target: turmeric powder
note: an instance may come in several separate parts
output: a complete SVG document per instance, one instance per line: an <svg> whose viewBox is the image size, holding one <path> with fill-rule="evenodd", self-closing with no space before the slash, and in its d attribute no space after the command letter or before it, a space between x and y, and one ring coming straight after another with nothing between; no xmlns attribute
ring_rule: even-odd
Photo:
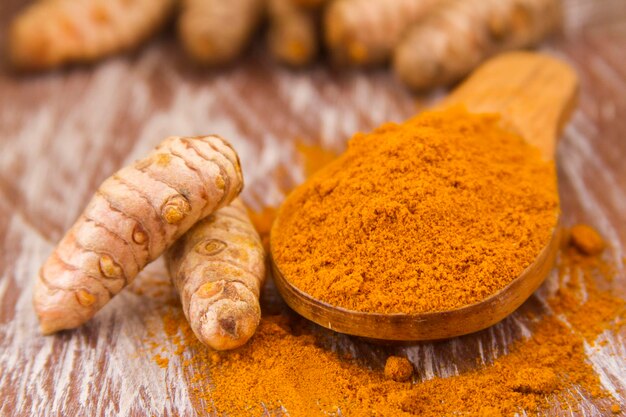
<svg viewBox="0 0 626 417"><path fill-rule="evenodd" d="M542 160L538 151L518 136L499 128L496 115L471 115L459 107L443 111L426 113L402 124L386 124L369 134L357 134L351 141L345 154L321 170L291 194L280 209L280 223L274 227L271 242L273 255L284 276L301 290L322 301L351 310L387 313L414 313L449 310L480 301L507 285L532 263L548 241L556 224L559 205L553 163Z"/></svg>
<svg viewBox="0 0 626 417"><path fill-rule="evenodd" d="M579 224L570 229L570 237L572 245L578 249L582 253L586 255L595 255L601 253L604 249L605 243L600 235L591 227L583 224Z"/></svg>
<svg viewBox="0 0 626 417"><path fill-rule="evenodd" d="M391 356L387 358L384 369L384 374L386 378L399 382L408 381L411 377L413 373L413 366L407 358L395 356Z"/></svg>
<svg viewBox="0 0 626 417"><path fill-rule="evenodd" d="M612 271L600 256L582 256L570 247L564 247L560 253L559 272L549 286L558 285L560 293L547 298L545 305L532 301L522 306L514 315L528 325L531 335L502 347L507 353L485 363L480 361L483 353L480 334L424 346L433 354L449 348L456 352L461 349L466 357L476 356L477 361L467 369L459 369L453 376L443 377L435 370L434 378L421 370L424 366L416 363L415 383L397 382L385 378L381 369L369 367L334 351L339 344L331 332L285 312L277 316L264 316L258 331L248 344L239 350L218 355L198 342L179 308L167 307L163 312L163 330L172 347L167 353L172 361L190 372L191 397L197 401L198 414L209 412L226 413L230 416L269 415L315 416L320 415L426 417L449 415L487 416L542 415L550 411L559 415L561 403L569 415L580 413L580 395L593 397L602 415L621 412L621 408L601 386L598 376L587 359L585 340L592 345L600 333L617 325L624 312L625 301L609 290L598 289L612 279ZM615 306L610 320L604 321L605 312L592 308L578 320L569 321L571 308L584 309L583 304L608 302ZM357 349L375 355L380 349L373 349L361 340L351 340ZM578 275L586 291L585 297L578 297L582 287L570 286L567 281ZM561 306L563 295L575 302ZM407 347L406 352L419 352L421 348ZM603 322L602 326L592 331L596 324Z"/></svg>

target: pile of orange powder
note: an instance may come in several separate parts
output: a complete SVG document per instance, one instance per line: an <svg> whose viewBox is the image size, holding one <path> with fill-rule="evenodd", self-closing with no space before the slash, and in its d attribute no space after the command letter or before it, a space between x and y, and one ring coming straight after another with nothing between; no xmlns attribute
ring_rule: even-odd
<svg viewBox="0 0 626 417"><path fill-rule="evenodd" d="M293 191L282 205L271 239L273 257L285 277L296 287L316 299L351 310L385 313L417 313L455 309L481 301L506 286L532 263L549 241L557 222L558 198L554 162L543 160L538 150L519 136L499 127L499 116L491 114L471 114L459 106L441 111L425 112L401 124L387 123L369 133L354 135L344 153Z"/></svg>
<svg viewBox="0 0 626 417"><path fill-rule="evenodd" d="M626 303L609 289L615 270L599 256L583 255L568 239L559 256L558 275L548 286L558 284L558 292L545 300L545 306L540 305L540 298L533 297L513 315L512 320L523 321L531 331L531 337L522 337L505 347L507 351L489 363L482 363L478 356L476 365L453 376L429 378L421 369L421 363L413 363L417 371L411 381L398 382L385 378L382 367L354 359L351 353L338 349L330 332L309 323L286 310L281 314L264 317L257 333L247 345L236 351L221 353L213 352L197 341L178 306L171 306L162 312L163 328L167 342L154 344L161 352L154 359L164 367L164 355L180 364L188 372L187 379L197 407L202 412L217 410L231 416L261 415L266 409L272 415L309 416L320 415L367 416L417 416L430 417L450 415L504 416L524 412L533 415L560 408L577 410L583 397L593 398L604 408L594 410L599 414L620 413L621 407L601 386L598 377L585 354L585 345L593 346L599 335L606 330L619 332L623 324ZM351 343L370 353L381 350L357 339Z"/></svg>
<svg viewBox="0 0 626 417"><path fill-rule="evenodd" d="M543 288L503 323L484 331L445 342L384 349L361 340L338 335L304 320L285 307L276 309L276 295L271 287L266 289L264 317L256 334L247 345L235 351L218 353L207 348L196 339L176 301L162 311L162 329L153 336L154 361L162 367L181 366L199 414L215 412L231 416L269 415L310 416L412 416L435 417L451 415L500 416L586 411L597 414L621 414L621 406L602 386L588 356L590 351L601 349L605 334L621 333L626 305L623 299L613 292L613 278L616 272L611 264L605 261L604 242L594 230L584 225L568 230L558 258L558 273L551 277ZM253 218L266 243L275 210L269 208ZM408 357L412 362L414 373L406 369L399 373L401 362L388 364L386 377L383 367L390 354ZM432 355L441 356L444 351L445 360L455 371L443 377L441 370L433 369ZM478 123L458 124L449 129L482 129L494 121L487 118ZM548 214L557 202L545 194L544 226L549 226L553 218ZM537 161L534 166L536 178L552 173ZM501 338L497 348L490 349L482 342ZM530 242L528 259L539 246L542 242ZM532 227L522 215L516 221ZM522 158L535 158L524 150ZM513 334L495 336L506 329ZM306 160L309 171L314 163Z"/></svg>

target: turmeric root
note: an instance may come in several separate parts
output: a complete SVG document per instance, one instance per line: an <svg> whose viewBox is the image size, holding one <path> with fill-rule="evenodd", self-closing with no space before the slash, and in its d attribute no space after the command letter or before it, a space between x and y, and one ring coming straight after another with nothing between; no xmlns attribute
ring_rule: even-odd
<svg viewBox="0 0 626 417"><path fill-rule="evenodd" d="M121 291L146 265L160 255L199 220L232 201L239 193L244 183L237 154L226 141L217 136L169 137L144 159L122 169L104 181L80 217L60 242L39 272L34 291L34 304L43 334L76 327L87 321L115 295Z"/></svg>
<svg viewBox="0 0 626 417"><path fill-rule="evenodd" d="M439 0L335 0L326 9L324 21L325 40L331 56L338 64L361 65L373 65L385 63L390 57L394 48L410 25L422 18Z"/></svg>
<svg viewBox="0 0 626 417"><path fill-rule="evenodd" d="M311 62L315 57L318 51L318 14L316 10L307 9L293 4L291 0L269 0L268 7L269 26L268 37L269 49L276 59L284 63L294 66L302 66Z"/></svg>
<svg viewBox="0 0 626 417"><path fill-rule="evenodd" d="M136 47L159 29L174 10L176 0L49 0L36 2L13 21L10 31L9 59L16 68L28 70L40 70L53 68L69 63L93 61L109 55Z"/></svg>
<svg viewBox="0 0 626 417"><path fill-rule="evenodd" d="M253 335L260 321L261 314L259 302L260 289L265 276L264 253L262 243L247 214L245 206L238 198L229 205L219 210L198 223L172 246L166 253L166 259L170 275L180 295L183 309L192 329L200 341L217 350L233 349L242 345Z"/></svg>
<svg viewBox="0 0 626 417"><path fill-rule="evenodd" d="M502 51L532 46L546 36L558 26L561 16L560 0L451 0L438 8L422 21L412 27L395 50L393 64L395 72L400 79L413 89L425 89L452 83L462 78L487 58Z"/></svg>
<svg viewBox="0 0 626 417"><path fill-rule="evenodd" d="M329 0L288 0L295 6L311 9L318 9L325 5L325 4Z"/></svg>
<svg viewBox="0 0 626 417"><path fill-rule="evenodd" d="M178 24L179 36L184 47L189 55L199 62L208 65L218 65L225 64L238 57L249 42L254 31L260 22L264 10L264 0L184 0L182 12Z"/></svg>

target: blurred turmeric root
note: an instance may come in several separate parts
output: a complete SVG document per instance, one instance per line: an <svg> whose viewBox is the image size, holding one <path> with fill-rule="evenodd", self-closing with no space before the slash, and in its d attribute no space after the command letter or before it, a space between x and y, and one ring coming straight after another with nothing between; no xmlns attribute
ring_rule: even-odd
<svg viewBox="0 0 626 417"><path fill-rule="evenodd" d="M318 53L319 45L318 11L314 8L304 7L293 3L293 0L268 0L268 12L269 26L267 38L269 48L274 58L283 63L296 67L311 63Z"/></svg>
<svg viewBox="0 0 626 417"><path fill-rule="evenodd" d="M337 63L345 65L365 66L383 64L389 60L394 48L409 27L430 12L433 6L443 0L335 0L328 5L324 17L324 36L331 58Z"/></svg>
<svg viewBox="0 0 626 417"><path fill-rule="evenodd" d="M490 56L503 51L533 46L558 27L561 19L560 0L452 0L444 3L422 20L411 28L395 50L393 61L394 70L399 78L411 88L421 90L449 84L462 78Z"/></svg>
<svg viewBox="0 0 626 417"><path fill-rule="evenodd" d="M265 0L183 0L182 10L178 23L178 30L180 39L187 53L198 62L207 65L219 65L226 64L237 58L250 42L252 35L260 23L264 10Z"/></svg>
<svg viewBox="0 0 626 417"><path fill-rule="evenodd" d="M329 0L286 0L289 1L292 5L296 6L309 9L318 9L324 6L325 3L329 2Z"/></svg>
<svg viewBox="0 0 626 417"><path fill-rule="evenodd" d="M163 26L175 8L175 0L49 0L36 2L15 19L11 26L9 34L9 58L14 67L24 70L41 70L54 68L70 63L90 62L117 53L135 48Z"/></svg>

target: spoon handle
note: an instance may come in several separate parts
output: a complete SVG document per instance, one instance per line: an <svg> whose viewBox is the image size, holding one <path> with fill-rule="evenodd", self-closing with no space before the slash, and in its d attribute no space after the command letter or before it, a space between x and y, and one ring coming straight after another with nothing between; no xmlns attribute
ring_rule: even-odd
<svg viewBox="0 0 626 417"><path fill-rule="evenodd" d="M545 159L550 160L554 158L557 139L577 102L578 82L576 74L566 63L547 55L527 52L514 52L497 56L481 66L465 81L452 92L439 106L441 108L458 104L464 104L470 112L485 112L501 113L504 126L519 134L526 140L540 149Z"/></svg>

